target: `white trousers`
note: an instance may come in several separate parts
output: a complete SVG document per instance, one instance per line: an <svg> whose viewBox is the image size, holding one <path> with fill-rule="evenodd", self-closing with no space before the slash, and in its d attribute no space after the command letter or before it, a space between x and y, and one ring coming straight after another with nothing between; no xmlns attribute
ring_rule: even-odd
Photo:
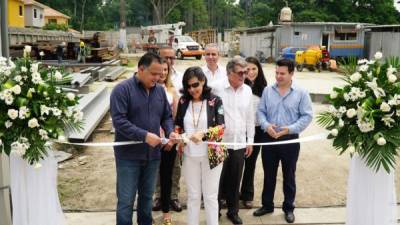
<svg viewBox="0 0 400 225"><path fill-rule="evenodd" d="M182 171L186 184L188 193L187 206L187 225L199 225L200 219L201 196L203 195L203 198L206 216L207 225L219 225L218 210L219 212L218 203L218 198L219 182L222 169L222 163L211 170L209 166L208 156L200 157L192 157L185 155L183 163Z"/></svg>

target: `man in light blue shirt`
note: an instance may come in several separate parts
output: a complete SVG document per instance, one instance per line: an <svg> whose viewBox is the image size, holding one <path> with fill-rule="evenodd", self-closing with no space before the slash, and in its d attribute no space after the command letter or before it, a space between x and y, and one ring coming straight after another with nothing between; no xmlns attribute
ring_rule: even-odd
<svg viewBox="0 0 400 225"><path fill-rule="evenodd" d="M294 70L294 62L287 59L282 59L277 62L276 73L276 84L265 88L257 111L257 116L262 129L265 131L265 142L271 142L295 139L299 137L299 133L303 131L311 122L313 116L311 99L307 91L294 85L292 81ZM294 204L296 189L295 177L296 165L298 159L300 147L299 143L292 144L263 146L262 158L264 173L264 186L262 196L262 207L256 210L253 214L255 216L261 216L274 211L274 202L273 202L276 183L277 170L280 161L282 165L284 197L282 208L285 214L285 220L289 223L293 223L295 219L293 212L295 207Z"/></svg>

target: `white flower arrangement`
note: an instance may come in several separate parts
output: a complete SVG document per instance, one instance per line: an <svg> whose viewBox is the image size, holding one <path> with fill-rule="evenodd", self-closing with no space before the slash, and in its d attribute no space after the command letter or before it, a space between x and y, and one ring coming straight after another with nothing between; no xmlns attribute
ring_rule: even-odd
<svg viewBox="0 0 400 225"><path fill-rule="evenodd" d="M38 63L31 60L29 56L32 50L30 46L24 47L24 58L18 59L14 62L8 59L0 57L0 140L1 142L0 153L4 151L7 154L14 153L19 155L25 159L31 164L38 168L40 167L39 160L44 157L49 149L48 141L64 136L64 129L77 130L82 128L82 122L83 116L81 111L76 107L79 102L79 97L61 91L60 85L69 82L71 78L54 68L47 68Z"/></svg>
<svg viewBox="0 0 400 225"><path fill-rule="evenodd" d="M382 59L383 56L382 52L376 52L374 56L375 60L378 60Z"/></svg>
<svg viewBox="0 0 400 225"><path fill-rule="evenodd" d="M395 168L396 162L395 160L400 146L400 83L399 79L400 62L400 58L391 58L386 60L382 60L383 56L381 52L377 52L374 56L374 60L369 61L365 59L359 60L355 64L349 65L346 69L345 80L348 84L341 88L335 88L327 98L330 105L328 110L318 115L318 123L327 128L330 132L328 138L333 139L333 145L341 154L348 151L351 155L357 153L366 161L367 165L377 170L382 167L388 172ZM356 68L355 72L348 68ZM344 115L339 109L345 110Z"/></svg>

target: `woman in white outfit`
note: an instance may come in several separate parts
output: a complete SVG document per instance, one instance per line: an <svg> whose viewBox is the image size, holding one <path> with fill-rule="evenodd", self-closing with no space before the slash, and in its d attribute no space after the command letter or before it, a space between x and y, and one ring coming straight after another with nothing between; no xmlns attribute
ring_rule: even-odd
<svg viewBox="0 0 400 225"><path fill-rule="evenodd" d="M185 71L182 82L183 86L182 96L179 100L175 123L177 132L181 134L186 143L178 147L180 153L184 152L182 172L184 176L188 192L187 209L187 225L198 225L201 205L201 196L203 196L207 225L218 225L218 195L219 181L222 168L222 163L226 156L226 150L223 146L217 145L208 145L202 141L222 141L224 122L224 114L222 104L222 100L217 96L211 94L211 89L207 85L207 80L201 68L199 67L190 67Z"/></svg>

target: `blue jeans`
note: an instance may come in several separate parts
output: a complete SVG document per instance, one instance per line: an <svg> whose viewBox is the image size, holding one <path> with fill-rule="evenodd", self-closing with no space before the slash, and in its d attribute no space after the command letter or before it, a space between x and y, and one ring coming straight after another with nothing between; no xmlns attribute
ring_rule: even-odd
<svg viewBox="0 0 400 225"><path fill-rule="evenodd" d="M137 215L137 221L138 225L152 225L152 198L154 191L160 163L160 160L128 160L116 159L117 179L117 196L118 200L117 205L117 214L116 212L117 225L132 225L133 208L136 194L138 192Z"/></svg>

